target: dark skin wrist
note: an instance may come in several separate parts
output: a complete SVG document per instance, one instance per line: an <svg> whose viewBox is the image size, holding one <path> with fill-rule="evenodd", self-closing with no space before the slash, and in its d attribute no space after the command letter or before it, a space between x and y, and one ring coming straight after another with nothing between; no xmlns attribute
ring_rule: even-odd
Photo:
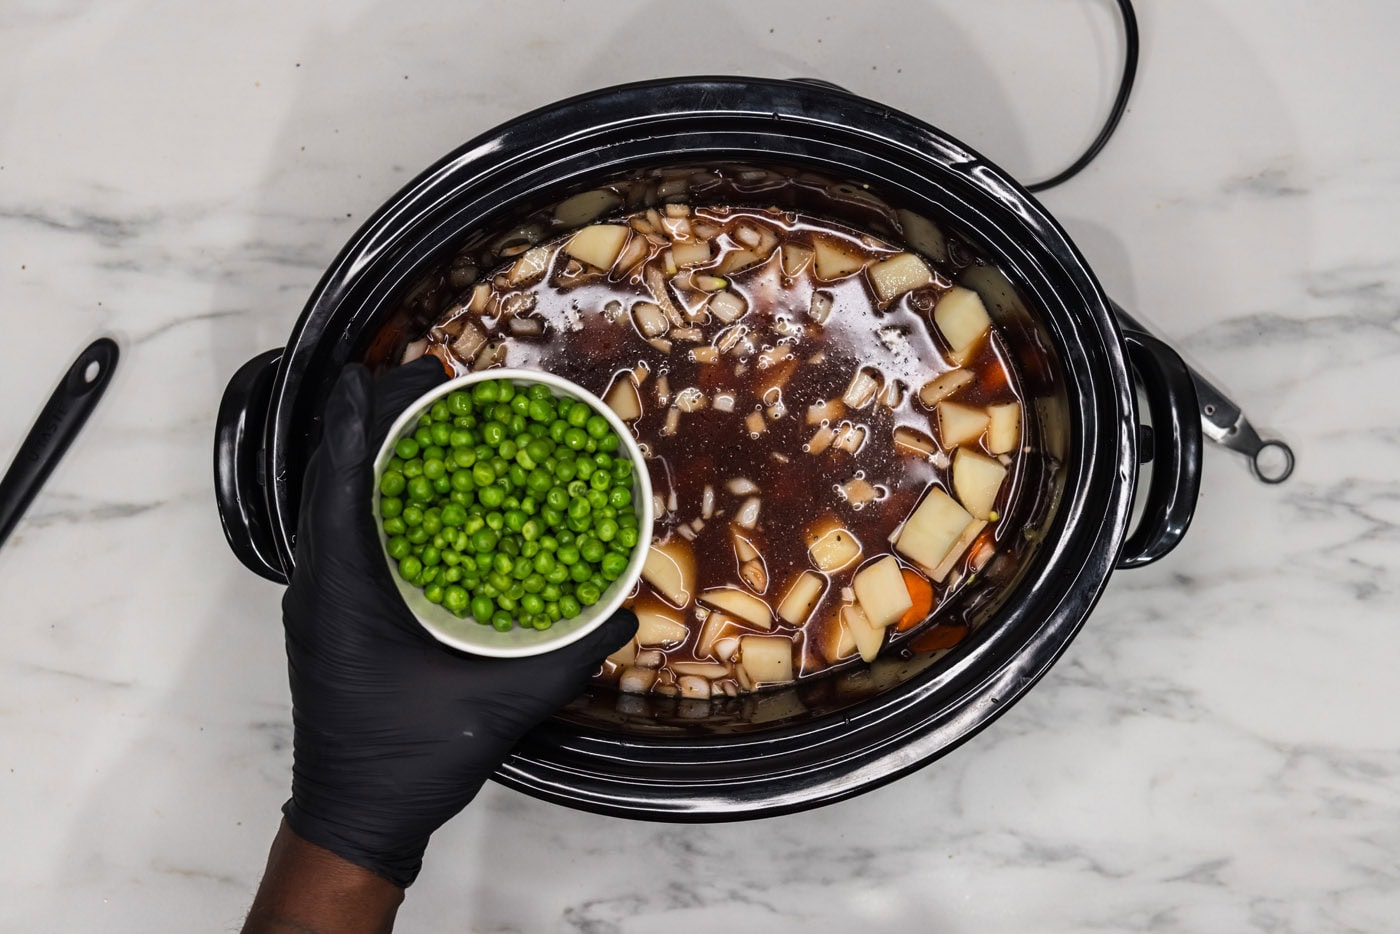
<svg viewBox="0 0 1400 934"><path fill-rule="evenodd" d="M326 850L299 838L283 821L271 848L265 873L242 934L381 934L392 930L397 909L403 901L404 890L385 879Z"/></svg>

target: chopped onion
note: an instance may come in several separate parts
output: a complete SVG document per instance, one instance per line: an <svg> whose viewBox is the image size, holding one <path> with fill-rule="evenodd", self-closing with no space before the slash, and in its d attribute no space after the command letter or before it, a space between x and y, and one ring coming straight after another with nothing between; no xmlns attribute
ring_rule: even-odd
<svg viewBox="0 0 1400 934"><path fill-rule="evenodd" d="M715 501L715 492L712 485L706 484L703 490L702 499L701 514L704 519L708 519L713 516Z"/></svg>
<svg viewBox="0 0 1400 934"><path fill-rule="evenodd" d="M684 327L685 322L673 303L662 272L654 265L649 265L644 272L644 281L651 293L654 301L674 327ZM668 267L667 275L674 275L676 271L669 249L663 256L663 261Z"/></svg>
<svg viewBox="0 0 1400 934"><path fill-rule="evenodd" d="M695 675L683 675L677 681L682 698L705 699L710 698L710 682L705 678Z"/></svg>
<svg viewBox="0 0 1400 934"><path fill-rule="evenodd" d="M862 408L870 403L875 397L880 388L880 382L864 368L860 368L854 374L842 398L843 403L857 409Z"/></svg>
<svg viewBox="0 0 1400 934"><path fill-rule="evenodd" d="M833 298L830 293L822 291L813 292L809 311L809 315L817 324L825 324L832 310L833 304Z"/></svg>
<svg viewBox="0 0 1400 934"><path fill-rule="evenodd" d="M632 307L632 313L633 321L639 333L645 338L653 338L666 333L670 325L660 306L654 303L641 301L636 303Z"/></svg>
<svg viewBox="0 0 1400 934"><path fill-rule="evenodd" d="M678 493L673 485L668 496L668 507L671 512L675 512L678 508Z"/></svg>
<svg viewBox="0 0 1400 934"><path fill-rule="evenodd" d="M708 303L708 309L717 319L726 324L732 323L743 315L748 307L744 298L732 292L724 291L714 292Z"/></svg>
<svg viewBox="0 0 1400 934"><path fill-rule="evenodd" d="M849 422L843 422L838 430L836 438L833 445L852 454L857 454L866 439L866 428L862 425L856 425Z"/></svg>
<svg viewBox="0 0 1400 934"><path fill-rule="evenodd" d="M822 424L804 447L805 452L815 455L819 455L828 449L836 437L836 431L828 424Z"/></svg>
<svg viewBox="0 0 1400 934"><path fill-rule="evenodd" d="M648 344L659 351L664 354L669 354L673 348L673 344L670 340L663 338L654 338L648 341Z"/></svg>
<svg viewBox="0 0 1400 934"><path fill-rule="evenodd" d="M618 683L619 690L624 693L639 694L647 693L652 687L656 679L656 671L638 666L634 666L624 669Z"/></svg>
<svg viewBox="0 0 1400 934"><path fill-rule="evenodd" d="M687 241L691 239L692 234L688 217L684 215L673 216L667 215L662 222L662 229L672 241Z"/></svg>
<svg viewBox="0 0 1400 934"><path fill-rule="evenodd" d="M668 375L664 372L659 375L656 386L658 405L663 407L669 404L671 396Z"/></svg>
<svg viewBox="0 0 1400 934"><path fill-rule="evenodd" d="M812 425L833 421L842 417L845 413L845 405L838 400L817 402L809 406L806 413L806 423Z"/></svg>
<svg viewBox="0 0 1400 934"><path fill-rule="evenodd" d="M543 275L548 266L551 254L549 248L538 246L527 250L514 264L508 274L509 285L513 288L529 284Z"/></svg>
<svg viewBox="0 0 1400 934"><path fill-rule="evenodd" d="M720 353L727 353L735 347L745 336L747 332L747 327L743 325L734 325L723 330L716 336L715 345Z"/></svg>
<svg viewBox="0 0 1400 934"><path fill-rule="evenodd" d="M759 356L757 365L759 369L765 369L789 358L792 354L791 346L784 344L780 345L764 350Z"/></svg>
<svg viewBox="0 0 1400 934"><path fill-rule="evenodd" d="M855 592L849 585L841 589L840 593L842 602L847 603L854 603L856 599Z"/></svg>
<svg viewBox="0 0 1400 934"><path fill-rule="evenodd" d="M490 285L486 283L480 283L474 286L468 306L469 310L475 313L480 314L486 311L493 293Z"/></svg>
<svg viewBox="0 0 1400 934"><path fill-rule="evenodd" d="M735 406L736 398L734 394L726 392L717 394L713 401L713 407L716 411L727 412L732 412ZM708 350L713 351L717 356L717 350L712 347L707 348L697 348L691 352L696 358L698 362L711 362L708 360L701 360L698 354L700 350Z"/></svg>
<svg viewBox="0 0 1400 934"><path fill-rule="evenodd" d="M740 496L746 496L760 492L760 488L752 481L743 477L736 477L726 481L725 486L728 492Z"/></svg>
<svg viewBox="0 0 1400 934"><path fill-rule="evenodd" d="M513 335L520 336L537 336L543 334L545 330L545 323L541 319L532 317L525 318L515 317L510 320L510 330Z"/></svg>
<svg viewBox="0 0 1400 934"><path fill-rule="evenodd" d="M736 241L750 248L757 247L762 241L762 235L758 229L748 225L739 225L734 232L734 237Z"/></svg>
<svg viewBox="0 0 1400 934"><path fill-rule="evenodd" d="M681 537L688 541L694 541L696 537L695 531L688 525L682 525L678 527L677 532Z"/></svg>
<svg viewBox="0 0 1400 934"><path fill-rule="evenodd" d="M757 524L761 506L761 499L755 496L748 499L743 503L736 514L735 524L742 528L753 529Z"/></svg>
<svg viewBox="0 0 1400 934"><path fill-rule="evenodd" d="M644 649L637 652L634 663L639 667L656 669L660 667L664 660L662 652L656 649Z"/></svg>
<svg viewBox="0 0 1400 934"><path fill-rule="evenodd" d="M666 513L665 503L660 494L653 494L653 515L660 516Z"/></svg>
<svg viewBox="0 0 1400 934"><path fill-rule="evenodd" d="M780 396L777 401L769 405L767 411L769 419L775 421L784 417L787 413L787 409Z"/></svg>
<svg viewBox="0 0 1400 934"><path fill-rule="evenodd" d="M706 408L707 398L701 390L695 387L688 387L676 394L675 407L682 412L691 413Z"/></svg>
<svg viewBox="0 0 1400 934"><path fill-rule="evenodd" d="M790 463L790 458L786 455L777 451L771 451L770 455L772 459L779 463L784 464Z"/></svg>
<svg viewBox="0 0 1400 934"><path fill-rule="evenodd" d="M690 526L694 532L699 533L704 529L705 523L703 519L698 518L693 520Z"/></svg>
<svg viewBox="0 0 1400 934"><path fill-rule="evenodd" d="M768 586L769 580L766 568L761 558L756 557L743 563L740 568L740 577L749 588L759 595L765 593Z"/></svg>
<svg viewBox="0 0 1400 934"><path fill-rule="evenodd" d="M698 328L678 328L670 332L670 337L677 341L688 341L697 342L703 340L703 332Z"/></svg>
<svg viewBox="0 0 1400 934"><path fill-rule="evenodd" d="M704 346L691 348L690 353L691 359L698 363L706 364L716 362L719 358L718 348L708 345ZM715 408L720 409L720 399L726 397L716 397ZM731 395L729 408L721 409L725 411L732 411L732 397Z"/></svg>
<svg viewBox="0 0 1400 934"><path fill-rule="evenodd" d="M623 306L621 302L616 300L611 300L605 305L602 311L605 320L610 324L616 323L623 313Z"/></svg>

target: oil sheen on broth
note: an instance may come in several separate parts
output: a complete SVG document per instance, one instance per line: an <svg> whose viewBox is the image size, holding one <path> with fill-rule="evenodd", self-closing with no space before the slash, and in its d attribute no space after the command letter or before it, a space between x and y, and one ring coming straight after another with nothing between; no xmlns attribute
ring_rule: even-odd
<svg viewBox="0 0 1400 934"><path fill-rule="evenodd" d="M773 210L673 204L582 228L569 237L524 250L462 295L404 358L430 352L457 374L500 365L536 368L566 377L602 396L630 424L641 443L656 494L656 530L643 581L629 602L641 621L637 639L609 658L600 677L625 691L708 697L780 685L875 656L884 646L937 629L938 609L998 551L1013 547L996 523L1015 487L1022 445L1021 394L1003 347L976 293L956 286L926 258L818 218Z"/></svg>

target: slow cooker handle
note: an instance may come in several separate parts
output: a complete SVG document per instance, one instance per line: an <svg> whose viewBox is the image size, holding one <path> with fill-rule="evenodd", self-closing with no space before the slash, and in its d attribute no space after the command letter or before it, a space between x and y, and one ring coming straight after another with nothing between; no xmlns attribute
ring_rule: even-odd
<svg viewBox="0 0 1400 934"><path fill-rule="evenodd" d="M249 569L265 579L281 584L287 583L287 576L281 564L271 532L271 523L264 483L260 475L266 426L273 383L284 349L279 348L261 353L244 364L231 378L224 391L217 418L214 451L215 494L221 521L228 542L236 557Z"/></svg>
<svg viewBox="0 0 1400 934"><path fill-rule="evenodd" d="M1143 389L1151 417L1154 446L1152 475L1138 528L1126 541L1118 568L1142 567L1164 557L1180 542L1192 520L1200 490L1203 436L1196 392L1190 371L1180 356L1164 342L1139 330L1124 330L1130 362Z"/></svg>

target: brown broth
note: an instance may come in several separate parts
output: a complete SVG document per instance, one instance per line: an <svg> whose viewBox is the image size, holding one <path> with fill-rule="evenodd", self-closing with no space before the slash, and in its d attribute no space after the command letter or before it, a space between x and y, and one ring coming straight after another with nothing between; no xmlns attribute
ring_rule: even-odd
<svg viewBox="0 0 1400 934"><path fill-rule="evenodd" d="M508 264L488 277L496 301L514 306L516 317L539 321L540 335L513 335L509 314L475 314L457 303L439 318L427 349L460 374L472 369L473 361L457 359L450 346L469 320L506 349L491 364L538 368L574 381L601 396L628 373L641 374L642 415L633 422L660 502L654 539L658 544L687 537L697 565L695 592L720 585L755 590L774 609L787 589L812 564L806 534L820 518L835 516L864 548L860 559L830 576L826 590L804 626L793 627L774 615L772 632L741 626L747 634L788 636L794 643L794 678L811 677L859 658L823 658L824 629L841 625L837 614L855 571L892 552L891 536L933 484L953 493L947 455L920 456L894 443L895 429L904 425L934 439L939 432L916 393L926 382L955 366L929 316L939 296L953 285L932 261L933 281L880 308L865 272L834 281L817 281L811 263L789 278L776 248L766 260L726 276L729 290L745 298L747 339L713 362L699 362L691 350L715 346L728 326L700 312L698 341L673 340L669 352L643 339L627 311L635 302L656 300L640 270L661 265L659 242L630 274L607 275L583 268L562 251L567 239L546 244L549 268L542 279L518 290L507 287ZM688 222L713 226L711 270L741 247L738 230L763 228L784 244L810 246L815 236L841 242L871 263L900 253L896 246L817 218L772 210L696 207ZM855 454L832 447L817 455L805 449L820 424L808 424L807 407L841 399L855 372L863 366L878 374L882 395L836 420L864 427L864 442ZM1004 536L993 520L942 584L934 583L934 613L914 627L890 627L893 638L954 643L965 630L958 619L936 635L941 607L995 552L1013 550L1018 537ZM995 330L963 362L976 378L952 397L972 407L1021 400L1020 383ZM767 569L767 587L745 587L730 527L746 495L730 494L723 485L736 477L756 483L761 506L758 526L749 534ZM702 612L693 603L673 615L689 622L686 642L664 649L655 690L675 694L674 662L715 661L696 650ZM996 503L1001 514L1018 491L1017 478L1026 427L1021 445L1002 460L1009 466ZM676 433L665 431L678 393L697 388L706 398L703 410L680 414ZM674 287L687 276L682 270L668 291L679 312L702 306L705 292ZM861 505L847 501L841 484L860 478L876 487L877 500ZM831 295L833 305L825 326L813 322L810 310L817 290ZM707 484L714 489L715 513L696 531ZM734 694L743 689L732 673L713 682L711 692ZM763 433L753 438L744 421L754 411L763 412ZM661 600L645 581L632 602ZM714 403L722 393L735 397L733 412L719 411ZM615 682L623 664L609 662L602 677ZM662 381L670 385L670 405L657 400ZM773 365L763 365L775 351L791 357ZM778 394L787 413L772 418Z"/></svg>

